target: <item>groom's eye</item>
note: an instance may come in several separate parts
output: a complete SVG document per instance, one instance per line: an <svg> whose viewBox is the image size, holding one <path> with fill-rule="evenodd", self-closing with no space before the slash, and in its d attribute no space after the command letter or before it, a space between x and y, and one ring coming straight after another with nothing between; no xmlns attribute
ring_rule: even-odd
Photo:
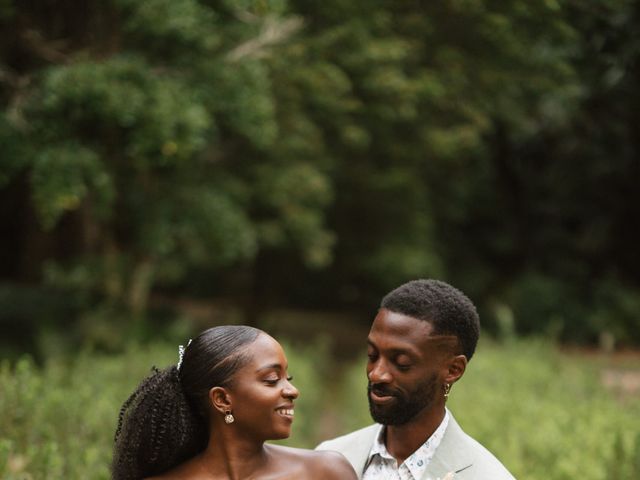
<svg viewBox="0 0 640 480"><path fill-rule="evenodd" d="M412 363L410 359L404 355L397 356L394 362L396 366L399 370L404 371L408 370L412 365Z"/></svg>

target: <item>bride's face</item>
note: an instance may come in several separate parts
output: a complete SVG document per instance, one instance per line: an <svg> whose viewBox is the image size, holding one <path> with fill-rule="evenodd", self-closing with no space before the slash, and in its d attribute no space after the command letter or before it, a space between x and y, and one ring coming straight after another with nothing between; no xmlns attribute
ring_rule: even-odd
<svg viewBox="0 0 640 480"><path fill-rule="evenodd" d="M289 438L294 415L294 401L300 394L291 382L291 378L288 373L288 364L283 350L279 343L267 334L262 334L248 347L249 361L234 376L232 386L228 389L231 396L235 420L234 426L261 440Z"/></svg>

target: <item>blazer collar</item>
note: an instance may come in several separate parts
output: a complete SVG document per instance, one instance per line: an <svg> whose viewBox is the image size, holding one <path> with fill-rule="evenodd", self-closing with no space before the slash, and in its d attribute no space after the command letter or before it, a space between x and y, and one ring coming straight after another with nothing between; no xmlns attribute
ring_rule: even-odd
<svg viewBox="0 0 640 480"><path fill-rule="evenodd" d="M450 411L450 417L449 422L441 443L435 453L421 480L430 480L443 479L449 472L457 473L462 471L469 467L473 464L473 457L469 454L469 450L466 446L466 436L455 420Z"/></svg>
<svg viewBox="0 0 640 480"><path fill-rule="evenodd" d="M366 466L369 460L369 453L373 445L376 440L381 427L379 424L374 424L362 430L362 431L355 440L351 443L352 449L347 457L353 459L352 464L354 470L358 473L358 477L362 478L365 466Z"/></svg>

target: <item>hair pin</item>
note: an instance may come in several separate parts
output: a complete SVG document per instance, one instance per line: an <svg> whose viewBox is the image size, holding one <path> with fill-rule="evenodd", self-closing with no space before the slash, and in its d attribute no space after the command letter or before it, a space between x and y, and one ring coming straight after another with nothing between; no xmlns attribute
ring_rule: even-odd
<svg viewBox="0 0 640 480"><path fill-rule="evenodd" d="M189 340L186 347L182 345L179 345L178 350L179 359L177 365L177 369L180 370L182 364L185 351L187 347L191 344L192 340L193 339L189 339Z"/></svg>

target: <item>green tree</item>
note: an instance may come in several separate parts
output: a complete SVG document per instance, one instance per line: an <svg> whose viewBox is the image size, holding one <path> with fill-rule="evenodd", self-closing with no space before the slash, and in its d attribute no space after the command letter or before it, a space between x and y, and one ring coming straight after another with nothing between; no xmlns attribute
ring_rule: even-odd
<svg viewBox="0 0 640 480"><path fill-rule="evenodd" d="M3 279L76 291L78 309L124 307L129 316L143 317L152 290L189 295L230 296L244 309L247 322L257 322L268 306L280 303L327 308L370 308L386 290L413 277L436 276L458 285L480 304L486 325L509 332L549 332L562 338L593 342L602 335L637 343L638 237L629 225L638 215L638 8L629 0L576 2L543 0L343 1L112 0L108 2L0 2L0 142L2 149L0 220L9 232L0 251Z"/></svg>
<svg viewBox="0 0 640 480"><path fill-rule="evenodd" d="M144 313L152 286L160 282L176 283L192 268L219 268L232 264L251 262L262 249L288 247L310 264L326 264L333 238L325 229L322 211L331 197L327 178L316 165L317 153L300 158L311 140L290 137L285 124L296 119L279 118L268 56L301 27L298 18L284 15L282 7L267 8L261 3L212 2L151 0L144 2L117 0L108 3L90 2L79 8L74 2L8 4L3 10L3 50L0 56L3 108L0 138L6 146L1 179L3 187L20 185L7 194L12 200L28 198L27 206L21 212L28 226L17 235L34 238L14 261L14 276L92 291L112 305L123 306L136 317ZM66 252L55 251L61 241L72 247Z"/></svg>

